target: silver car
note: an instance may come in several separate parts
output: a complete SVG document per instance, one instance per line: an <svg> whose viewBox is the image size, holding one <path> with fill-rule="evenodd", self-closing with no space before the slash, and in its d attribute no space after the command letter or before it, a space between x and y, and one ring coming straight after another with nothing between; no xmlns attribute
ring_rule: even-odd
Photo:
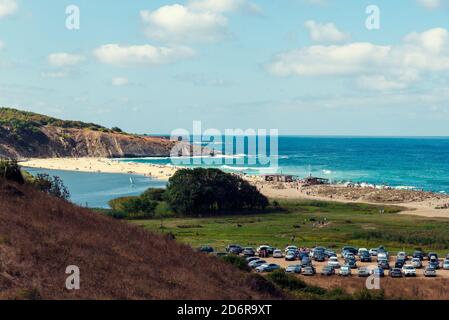
<svg viewBox="0 0 449 320"><path fill-rule="evenodd" d="M288 266L285 270L286 273L293 273L300 274L302 269L301 267L302 266L298 264L296 265L292 265Z"/></svg>

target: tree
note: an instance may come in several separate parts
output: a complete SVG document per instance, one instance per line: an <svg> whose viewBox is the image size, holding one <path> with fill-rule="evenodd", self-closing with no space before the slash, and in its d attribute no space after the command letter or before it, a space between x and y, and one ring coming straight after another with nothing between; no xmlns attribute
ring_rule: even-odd
<svg viewBox="0 0 449 320"><path fill-rule="evenodd" d="M25 181L21 172L20 166L18 164L17 160L11 159L1 159L0 162L0 177L4 178L8 180L16 182L20 184L24 184Z"/></svg>
<svg viewBox="0 0 449 320"><path fill-rule="evenodd" d="M56 197L66 200L70 199L70 194L68 188L64 184L61 178L57 176L51 176L47 174L37 174L32 184L41 191Z"/></svg>
<svg viewBox="0 0 449 320"><path fill-rule="evenodd" d="M122 129L121 129L118 127L112 127L111 130L115 132L122 133L123 132Z"/></svg>
<svg viewBox="0 0 449 320"><path fill-rule="evenodd" d="M178 170L173 177L170 178L165 195L166 199L176 213L190 215L206 214L225 213L231 213L245 210L264 209L268 204L268 199L264 196L254 187L240 177L215 169L195 168L197 169L186 169Z"/></svg>

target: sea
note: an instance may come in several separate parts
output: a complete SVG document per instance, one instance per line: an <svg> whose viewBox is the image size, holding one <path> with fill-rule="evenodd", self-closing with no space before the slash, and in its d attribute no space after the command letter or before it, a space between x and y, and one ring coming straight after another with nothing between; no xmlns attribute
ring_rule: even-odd
<svg viewBox="0 0 449 320"><path fill-rule="evenodd" d="M423 190L441 193L449 193L449 137L322 137L280 136L278 140L276 153L264 152L272 159L276 159L276 165L267 164L260 150L251 153L248 148L236 150L237 139L223 139L215 144L207 144L219 151L232 151L220 155L188 158L179 157L139 158L120 159L119 161L182 166L189 167L214 167L229 172L252 175L275 173L289 174L299 177L314 176L328 179L334 183L343 183L350 182L403 189ZM67 184L71 192L73 201L81 204L86 203L90 206L107 207L107 201L114 197L138 194L147 188L164 186L167 182L136 176L131 177L134 183L130 184L130 175L82 173L78 172L56 172ZM49 170L34 170L34 171L53 173Z"/></svg>

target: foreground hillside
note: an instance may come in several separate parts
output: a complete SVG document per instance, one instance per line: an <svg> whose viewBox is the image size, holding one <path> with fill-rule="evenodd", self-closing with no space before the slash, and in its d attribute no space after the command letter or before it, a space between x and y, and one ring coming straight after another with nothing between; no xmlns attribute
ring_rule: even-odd
<svg viewBox="0 0 449 320"><path fill-rule="evenodd" d="M163 138L131 135L124 133L118 128L109 129L95 124L76 121L66 121L38 114L7 108L0 108L0 157L15 158L21 158L34 157L38 158L59 157L134 157L157 156L168 156L173 145L171 141Z"/></svg>
<svg viewBox="0 0 449 320"><path fill-rule="evenodd" d="M111 219L48 196L29 187L16 185L0 179L0 299L193 299L261 299L274 297L258 290L265 285L259 277L242 272L216 258L193 252L189 247L122 222ZM69 291L65 289L66 269L70 265L79 266L81 273L81 290Z"/></svg>

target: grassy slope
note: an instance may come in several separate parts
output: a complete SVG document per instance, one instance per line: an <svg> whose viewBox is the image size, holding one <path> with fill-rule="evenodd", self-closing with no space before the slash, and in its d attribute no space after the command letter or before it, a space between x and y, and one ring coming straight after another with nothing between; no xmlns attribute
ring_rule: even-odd
<svg viewBox="0 0 449 320"><path fill-rule="evenodd" d="M151 230L175 233L177 239L194 247L206 244L210 244L222 250L229 243L237 243L242 245L255 246L266 243L280 248L290 243L292 235L296 236L295 245L306 246L324 245L339 249L344 245L352 245L360 247L376 247L384 244L389 250L396 251L405 249L410 252L418 247L446 254L449 248L449 219L433 219L396 214L398 207L381 208L391 213L379 214L380 207L362 204L344 204L332 202L327 203L306 201L285 201L280 203L287 210L283 213L258 214L249 216L241 216L206 218L181 218L169 219L164 222L165 229L160 230L160 221L154 220L133 222L142 225ZM328 224L323 227L313 227L313 220L323 220L327 219Z"/></svg>
<svg viewBox="0 0 449 320"><path fill-rule="evenodd" d="M189 247L123 222L111 219L91 211L45 195L29 187L11 184L0 179L0 299L26 298L65 299L225 299L271 298L265 293L259 292L260 280L242 272L216 258L193 252ZM78 265L81 270L81 290L68 292L65 288L65 270L68 265Z"/></svg>

